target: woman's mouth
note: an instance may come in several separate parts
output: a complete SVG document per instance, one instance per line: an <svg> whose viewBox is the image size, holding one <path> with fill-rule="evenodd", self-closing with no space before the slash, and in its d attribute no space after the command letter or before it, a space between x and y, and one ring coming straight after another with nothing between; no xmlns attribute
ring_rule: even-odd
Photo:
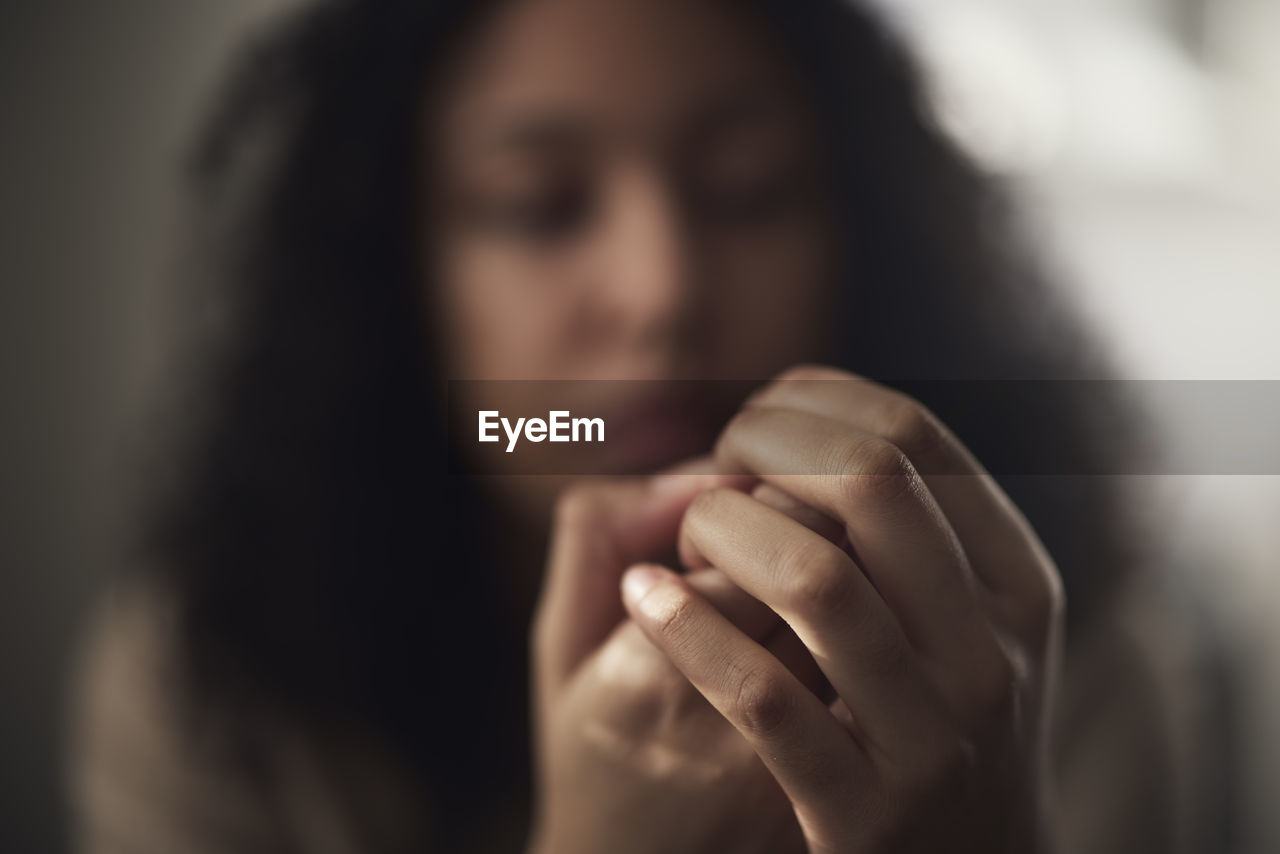
<svg viewBox="0 0 1280 854"><path fill-rule="evenodd" d="M616 472L647 472L709 452L721 423L705 395L691 394L691 389L666 390L629 401L621 406L606 419L608 430L603 448L605 466Z"/></svg>

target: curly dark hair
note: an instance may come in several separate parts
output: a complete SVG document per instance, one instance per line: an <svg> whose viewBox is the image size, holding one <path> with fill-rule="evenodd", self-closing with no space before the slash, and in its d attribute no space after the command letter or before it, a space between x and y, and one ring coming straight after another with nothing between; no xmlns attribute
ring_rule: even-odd
<svg viewBox="0 0 1280 854"><path fill-rule="evenodd" d="M527 787L527 736L505 722L526 707L524 626L506 625L492 602L497 579L472 483L447 473L441 398L418 254L422 93L434 67L489 4L457 0L330 0L310 6L257 38L235 66L188 165L196 215L183 285L200 371L184 375L180 459L145 515L145 562L179 595L187 671L203 696L231 704L264 694L312 714L362 721L385 733L436 787L442 814L462 827L503 786L515 794ZM856 287L843 288L834 318L847 324L829 361L869 376L908 384L988 465L1037 529L1063 572L1073 624L1085 618L1132 562L1125 508L1107 479L1017 477L1045 443L1082 472L1109 472L1125 446L1111 418L1105 436L1072 383L1057 383L1013 412L970 406L951 379L1102 379L1107 365L1022 249L1001 190L969 163L931 122L918 79L902 52L864 9L842 0L756 0L742 4L763 17L814 92L836 152L842 215L856 241ZM447 696L433 695L422 685L448 685Z"/></svg>

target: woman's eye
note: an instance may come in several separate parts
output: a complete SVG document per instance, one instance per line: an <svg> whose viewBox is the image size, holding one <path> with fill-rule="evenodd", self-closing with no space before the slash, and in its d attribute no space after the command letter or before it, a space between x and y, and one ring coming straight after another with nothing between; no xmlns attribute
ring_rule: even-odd
<svg viewBox="0 0 1280 854"><path fill-rule="evenodd" d="M532 195L531 197L494 202L483 207L482 218L484 223L498 232L524 240L545 241L561 239L571 235L584 225L590 213L590 201L585 192L577 189L568 189Z"/></svg>
<svg viewBox="0 0 1280 854"><path fill-rule="evenodd" d="M692 202L698 216L710 224L737 226L765 224L792 211L805 198L805 190L799 181L790 175L772 178L701 187L694 190Z"/></svg>

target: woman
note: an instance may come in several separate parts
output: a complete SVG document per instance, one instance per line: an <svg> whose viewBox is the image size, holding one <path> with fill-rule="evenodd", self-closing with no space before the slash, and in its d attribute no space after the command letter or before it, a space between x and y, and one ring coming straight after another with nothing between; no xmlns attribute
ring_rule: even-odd
<svg viewBox="0 0 1280 854"><path fill-rule="evenodd" d="M1171 850L1170 804L1156 773L1167 747L1134 671L1108 668L1103 681L1129 695L1054 694L1062 596L1069 595L1068 649L1125 661L1099 624L1134 566L1122 505L1104 478L1033 478L1045 446L1073 473L1113 472L1125 435L1097 429L1078 384L1060 383L1005 410L977 405L959 379L1091 379L1106 375L1072 321L1012 247L998 195L928 123L913 74L865 12L834 0L747 3L550 0L489 3L380 1L320 3L243 58L192 166L201 209L191 297L206 367L187 404L193 427L172 489L161 494L142 573L107 607L88 662L77 760L86 850L285 851L775 851L1054 850ZM575 409L606 412L625 437L592 464L615 475L640 474L703 455L674 476L618 480L516 477L448 439L442 380L611 380L574 386ZM1088 747L1116 701L1143 721L1120 735L1131 771L1104 809L1081 794L1103 786L1084 749L1052 764L1046 749L1050 708L1074 709L1066 735ZM827 368L795 371L759 390L733 420L735 381L762 381L800 363L825 363L911 387L921 401ZM453 385L450 416L473 418L487 385ZM677 551L689 575L635 562ZM534 404L541 386L524 384L508 400Z"/></svg>

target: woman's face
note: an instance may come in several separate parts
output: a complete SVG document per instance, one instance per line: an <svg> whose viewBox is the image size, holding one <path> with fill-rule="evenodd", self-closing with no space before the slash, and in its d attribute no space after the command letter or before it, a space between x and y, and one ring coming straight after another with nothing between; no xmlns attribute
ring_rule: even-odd
<svg viewBox="0 0 1280 854"><path fill-rule="evenodd" d="M801 88L759 24L729 4L702 0L513 0L494 11L451 59L427 103L429 270L447 378L474 379L763 379L792 363L822 356L819 329L834 269L833 231L818 132Z"/></svg>

